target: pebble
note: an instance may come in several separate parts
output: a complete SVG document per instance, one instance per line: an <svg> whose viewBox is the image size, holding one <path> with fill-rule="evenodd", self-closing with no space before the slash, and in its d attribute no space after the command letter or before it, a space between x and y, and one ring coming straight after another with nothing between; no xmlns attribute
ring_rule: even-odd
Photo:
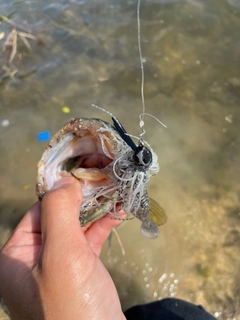
<svg viewBox="0 0 240 320"><path fill-rule="evenodd" d="M0 40L1 40L5 37L5 33L4 32L0 32Z"/></svg>
<svg viewBox="0 0 240 320"><path fill-rule="evenodd" d="M9 124L9 120L8 119L4 119L1 123L2 127L7 127Z"/></svg>

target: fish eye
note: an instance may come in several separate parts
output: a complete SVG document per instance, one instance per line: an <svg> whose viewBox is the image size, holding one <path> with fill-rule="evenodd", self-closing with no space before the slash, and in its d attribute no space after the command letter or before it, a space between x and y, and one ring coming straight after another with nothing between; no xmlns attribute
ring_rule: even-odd
<svg viewBox="0 0 240 320"><path fill-rule="evenodd" d="M133 156L134 164L141 170L145 170L149 168L152 162L152 154L150 150L142 145L141 143L136 149L134 152Z"/></svg>

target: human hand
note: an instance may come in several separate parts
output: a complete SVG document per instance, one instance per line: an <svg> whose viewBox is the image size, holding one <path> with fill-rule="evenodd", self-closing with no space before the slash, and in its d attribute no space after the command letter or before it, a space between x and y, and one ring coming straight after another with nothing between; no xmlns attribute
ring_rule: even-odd
<svg viewBox="0 0 240 320"><path fill-rule="evenodd" d="M82 199L80 184L76 179L71 177L63 179L59 185L45 195L41 203L37 202L27 213L17 227L11 237L0 252L0 293L9 309L13 320L46 320L71 320L92 319L111 320L126 319L122 313L118 295L112 279L98 257L100 253L102 245L108 236L112 228L118 225L120 221L110 219L106 216L89 226L81 228L79 221L79 209Z"/></svg>

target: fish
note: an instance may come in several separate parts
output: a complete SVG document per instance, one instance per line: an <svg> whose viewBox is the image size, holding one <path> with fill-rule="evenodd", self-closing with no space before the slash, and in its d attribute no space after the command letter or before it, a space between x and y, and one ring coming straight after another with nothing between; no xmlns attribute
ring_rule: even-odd
<svg viewBox="0 0 240 320"><path fill-rule="evenodd" d="M156 238L159 234L159 226L165 223L167 219L164 209L154 200L149 197L147 188L150 177L158 173L159 169L158 158L156 154L149 145L145 146L146 142L141 138L137 146L117 119L112 116L113 125L100 119L92 118L77 118L68 122L53 136L45 150L37 166L36 193L40 201L44 196L44 194L53 188L55 182L64 177L73 176L80 182L82 189L83 201L80 207L80 214L79 218L81 226L85 226L110 213L112 219L122 219L118 213L121 209L126 212L128 217L123 220L128 220L135 217L142 221L141 228L142 234L148 238Z"/></svg>

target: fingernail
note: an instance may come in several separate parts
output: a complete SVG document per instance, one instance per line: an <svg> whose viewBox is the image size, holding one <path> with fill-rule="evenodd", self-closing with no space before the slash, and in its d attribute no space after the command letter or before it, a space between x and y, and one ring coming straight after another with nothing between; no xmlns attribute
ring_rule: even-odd
<svg viewBox="0 0 240 320"><path fill-rule="evenodd" d="M52 189L53 190L55 190L61 188L62 186L71 184L75 183L76 179L72 177L65 177L63 178L62 178L54 183L54 185Z"/></svg>

